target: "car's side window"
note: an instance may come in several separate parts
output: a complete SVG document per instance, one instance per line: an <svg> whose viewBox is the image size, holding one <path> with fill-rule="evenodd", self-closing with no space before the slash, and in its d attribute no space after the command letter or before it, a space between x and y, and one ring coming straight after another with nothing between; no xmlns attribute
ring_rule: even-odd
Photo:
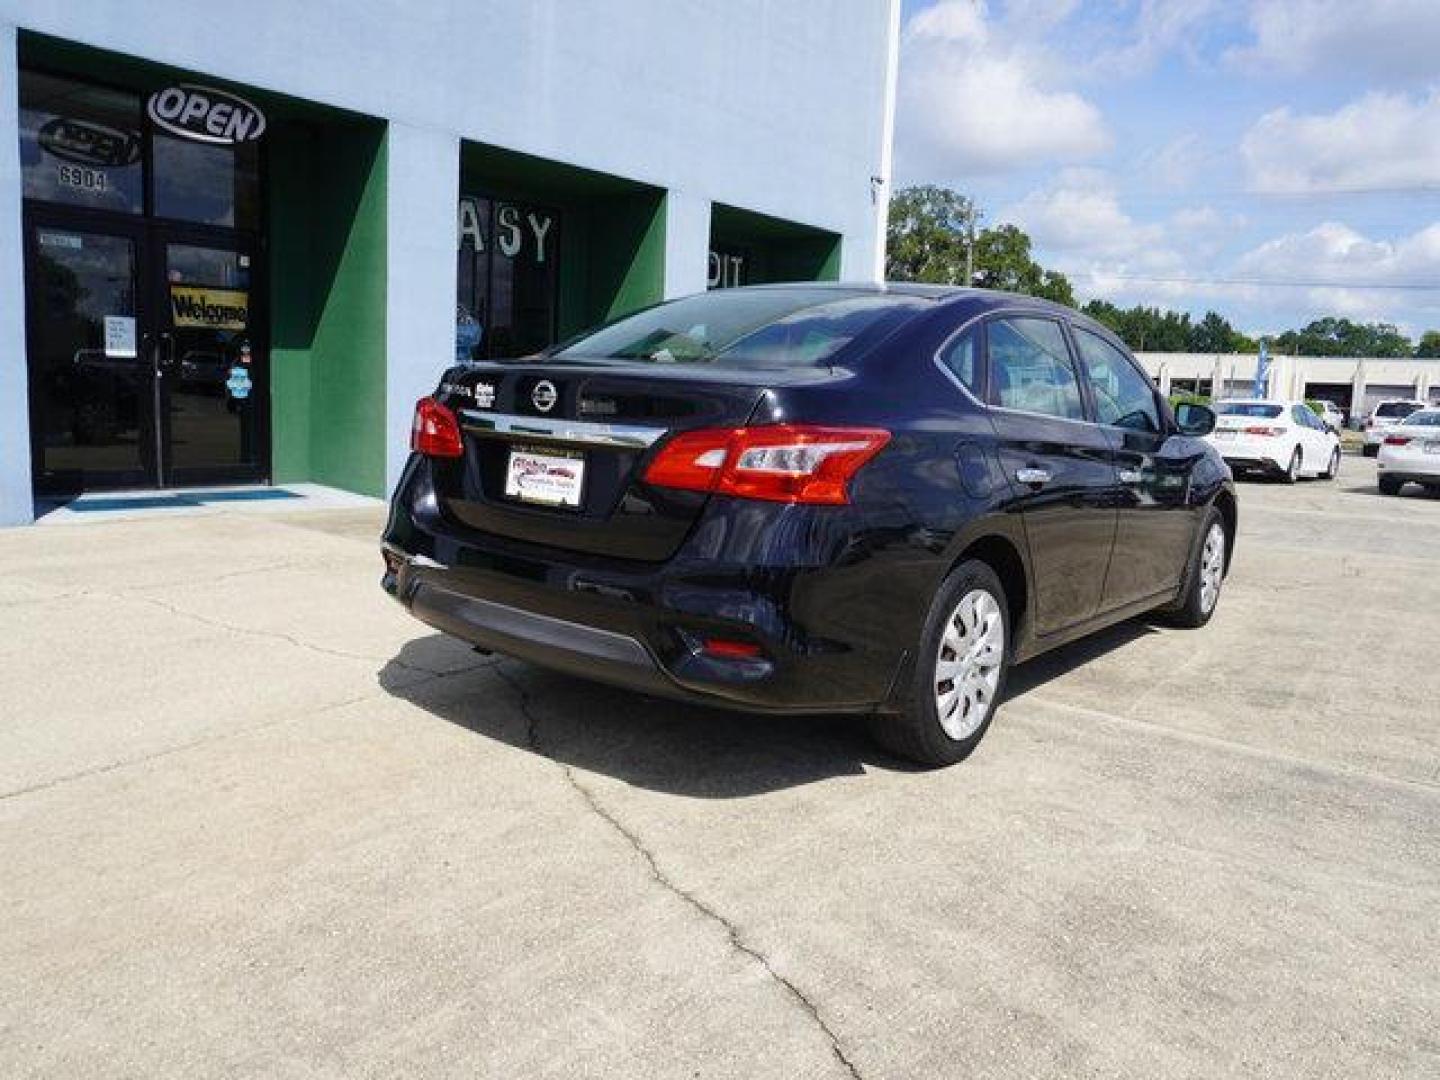
<svg viewBox="0 0 1440 1080"><path fill-rule="evenodd" d="M961 333L945 345L939 357L941 362L965 388L978 398L981 394L979 354L977 329L972 328Z"/></svg>
<svg viewBox="0 0 1440 1080"><path fill-rule="evenodd" d="M1315 426L1311 423L1309 406L1296 404L1292 408L1292 415L1295 421L1302 426L1309 427Z"/></svg>
<svg viewBox="0 0 1440 1080"><path fill-rule="evenodd" d="M1159 410L1151 383L1121 351L1094 333L1077 327L1076 338L1094 396L1098 422L1105 424L1145 432L1158 433L1161 429Z"/></svg>
<svg viewBox="0 0 1440 1080"><path fill-rule="evenodd" d="M986 326L990 375L989 402L1001 407L1073 420L1086 420L1077 369L1059 323L1046 317L1007 316L994 319Z"/></svg>

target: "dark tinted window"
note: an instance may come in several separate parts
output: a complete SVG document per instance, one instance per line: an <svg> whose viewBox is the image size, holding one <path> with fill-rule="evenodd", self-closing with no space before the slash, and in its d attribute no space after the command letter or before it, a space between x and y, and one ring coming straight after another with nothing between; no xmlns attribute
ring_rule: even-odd
<svg viewBox="0 0 1440 1080"><path fill-rule="evenodd" d="M1095 334L1077 328L1076 337L1095 399L1097 419L1100 423L1136 430L1159 433L1160 429L1159 411L1151 384L1134 366L1122 352Z"/></svg>
<svg viewBox="0 0 1440 1080"><path fill-rule="evenodd" d="M537 353L555 342L558 295L558 274L561 219L558 211L534 205L496 201L468 194L460 199L457 236L457 361Z"/></svg>
<svg viewBox="0 0 1440 1080"><path fill-rule="evenodd" d="M566 360L591 357L670 364L699 363L754 367L802 367L823 364L862 334L896 325L924 301L912 298L830 290L796 289L716 290L647 309L573 341L555 355Z"/></svg>
<svg viewBox="0 0 1440 1080"><path fill-rule="evenodd" d="M1051 319L1007 316L988 323L987 335L991 374L990 401L1002 407L1073 420L1085 420L1078 376L1059 323Z"/></svg>
<svg viewBox="0 0 1440 1080"><path fill-rule="evenodd" d="M259 226L259 144L253 140L234 145L214 145L172 136L156 131L152 143L152 161L154 173L154 211L157 216L224 227L253 229Z"/></svg>
<svg viewBox="0 0 1440 1080"><path fill-rule="evenodd" d="M1261 402L1221 402L1215 403L1214 409L1217 415L1256 418L1275 418L1280 416L1284 409L1280 405Z"/></svg>
<svg viewBox="0 0 1440 1080"><path fill-rule="evenodd" d="M976 331L968 330L952 340L944 348L939 357L941 361L960 382L973 394L979 396L981 388L979 378L980 365Z"/></svg>
<svg viewBox="0 0 1440 1080"><path fill-rule="evenodd" d="M24 197L32 199L140 214L143 208L143 175L139 96L23 70L20 75L20 147Z"/></svg>
<svg viewBox="0 0 1440 1080"><path fill-rule="evenodd" d="M1424 406L1413 403L1403 402L1390 402L1379 405L1376 411L1376 416L1386 418L1400 418L1407 417Z"/></svg>

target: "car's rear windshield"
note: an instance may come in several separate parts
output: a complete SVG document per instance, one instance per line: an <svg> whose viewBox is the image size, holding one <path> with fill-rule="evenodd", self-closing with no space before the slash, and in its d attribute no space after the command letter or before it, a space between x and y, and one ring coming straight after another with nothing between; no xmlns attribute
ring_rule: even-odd
<svg viewBox="0 0 1440 1080"><path fill-rule="evenodd" d="M663 304L632 315L564 344L551 356L563 360L605 359L664 364L705 364L765 368L821 366L861 335L877 336L902 321L927 301L913 297L819 289L719 290Z"/></svg>
<svg viewBox="0 0 1440 1080"><path fill-rule="evenodd" d="M1429 410L1421 412L1417 412L1406 418L1406 426L1440 427L1440 410Z"/></svg>
<svg viewBox="0 0 1440 1080"><path fill-rule="evenodd" d="M1283 410L1282 405L1260 402L1220 402L1215 405L1215 410L1218 415L1258 418L1274 418L1280 416Z"/></svg>
<svg viewBox="0 0 1440 1080"><path fill-rule="evenodd" d="M1388 402L1379 405L1376 410L1376 416L1383 418L1404 418L1424 407L1418 404L1403 402Z"/></svg>

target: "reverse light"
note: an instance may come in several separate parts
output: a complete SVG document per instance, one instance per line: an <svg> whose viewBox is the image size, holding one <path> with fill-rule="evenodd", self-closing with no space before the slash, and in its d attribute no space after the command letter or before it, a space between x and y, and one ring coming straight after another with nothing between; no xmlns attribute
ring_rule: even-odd
<svg viewBox="0 0 1440 1080"><path fill-rule="evenodd" d="M883 429L786 424L736 428L709 428L678 433L664 443L644 474L645 481L657 486L729 495L758 500L840 506L849 502L848 483L890 440L891 434Z"/></svg>
<svg viewBox="0 0 1440 1080"><path fill-rule="evenodd" d="M430 396L417 401L412 425L411 442L412 451L431 457L444 458L456 458L463 455L463 442L457 418L452 410Z"/></svg>

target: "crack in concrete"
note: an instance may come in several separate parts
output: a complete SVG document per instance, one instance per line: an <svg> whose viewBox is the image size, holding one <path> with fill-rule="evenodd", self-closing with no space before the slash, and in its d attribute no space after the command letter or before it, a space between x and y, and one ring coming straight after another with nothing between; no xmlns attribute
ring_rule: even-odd
<svg viewBox="0 0 1440 1080"><path fill-rule="evenodd" d="M383 657L332 648L304 640L284 631L241 626L205 616L161 599L136 592L114 593L86 590L81 595L122 601L131 600L147 604L179 617L216 629L238 634L281 641L305 650L335 658L367 662L392 664L403 669L428 676L444 676L452 673L432 669L393 657Z"/></svg>
<svg viewBox="0 0 1440 1080"><path fill-rule="evenodd" d="M757 963L777 985L781 987L807 1015L828 1041L836 1061L856 1080L863 1080L862 1074L843 1048L839 1036L822 1015L814 1001L792 980L776 968L765 954L744 939L738 926L705 901L673 880L660 866L654 854L634 831L620 820L616 814L603 804L593 789L582 783L571 766L545 751L539 740L539 721L532 708L529 693L503 666L497 666L494 673L514 691L520 711L526 722L526 746L531 752L550 759L559 769L566 782L593 813L621 838L644 863L652 880L708 920L720 926L733 949Z"/></svg>

